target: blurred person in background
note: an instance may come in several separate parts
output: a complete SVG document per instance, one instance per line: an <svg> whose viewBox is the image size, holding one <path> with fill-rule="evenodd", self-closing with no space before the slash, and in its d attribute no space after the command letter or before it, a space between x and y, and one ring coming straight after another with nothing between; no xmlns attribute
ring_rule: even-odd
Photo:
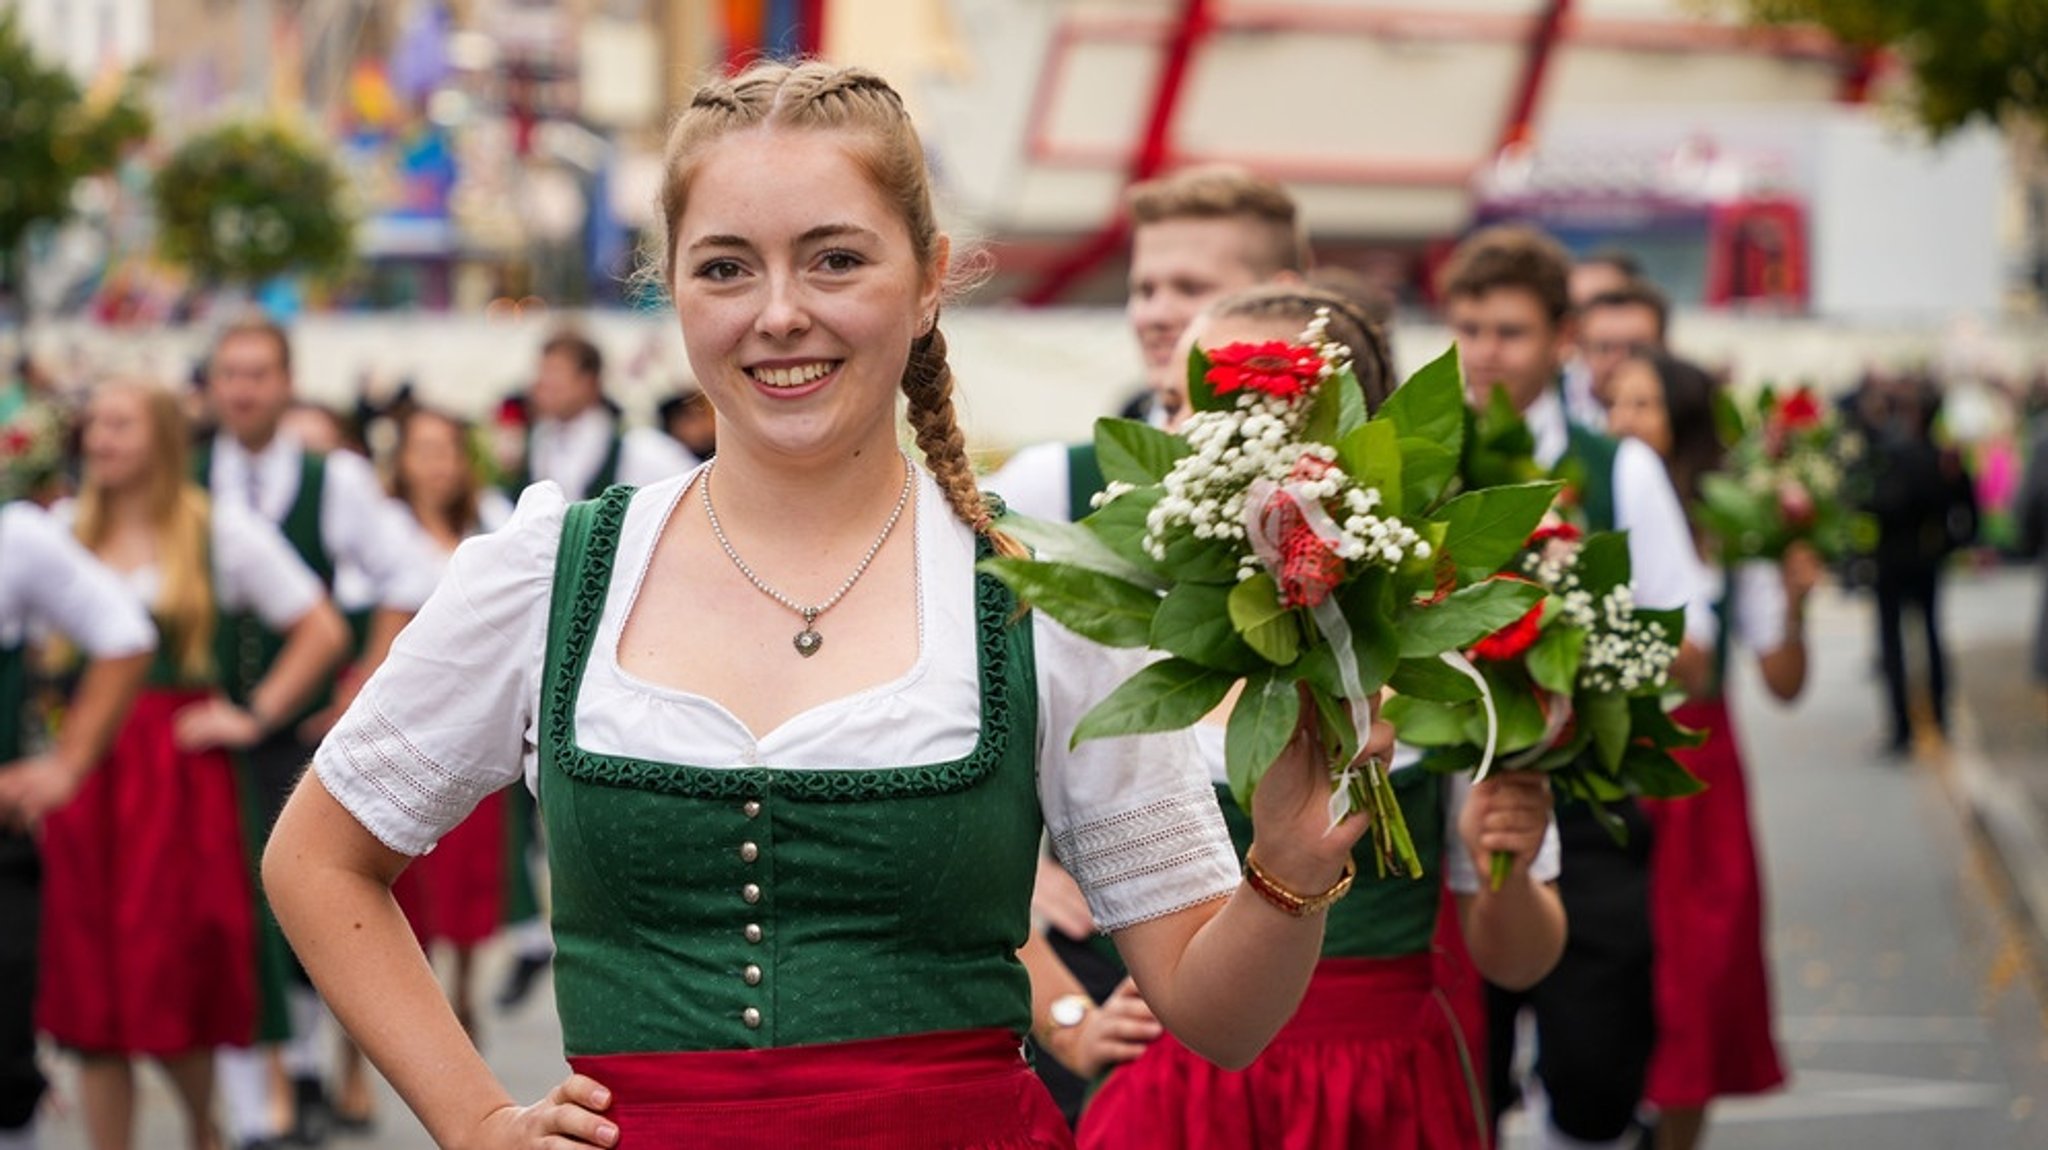
<svg viewBox="0 0 2048 1150"><path fill-rule="evenodd" d="M1562 371L1574 342L1568 256L1556 241L1535 228L1510 225L1483 229L1460 243L1442 269L1439 293L1472 404L1484 406L1498 387L1521 415L1534 438L1536 463L1547 468L1564 467L1576 481L1575 502L1589 530L1626 530L1635 600L1644 607L1686 609L1686 639L1671 670L1674 684L1697 691L1707 679L1706 649L1714 635L1710 577L1697 555L1684 511L1661 459L1639 440L1614 441L1569 419L1562 394ZM1537 1037L1536 1074L1551 1105L1540 1147L1627 1147L1653 1047L1654 1011L1648 865L1653 835L1639 807L1629 799L1608 806L1627 826L1626 843L1617 843L1586 804L1565 798L1556 805L1563 857L1559 886L1570 927L1564 957L1549 976L1525 993L1489 987L1491 1100L1496 1117L1520 1098L1513 1075L1517 1020L1525 1008L1534 1014Z"/></svg>
<svg viewBox="0 0 2048 1150"><path fill-rule="evenodd" d="M206 399L217 429L195 455L195 474L217 502L250 511L276 526L330 592L344 569L362 573L364 603L348 605L369 610L346 675L287 722L274 726L245 754L256 786L254 836L259 847L320 736L383 658L393 638L433 590L436 565L413 525L390 505L369 461L348 451L323 454L309 449L285 424L296 403L289 336L279 324L254 315L232 322L217 336L205 368ZM265 933L264 986L258 1038L265 1045L283 1043L283 1066L291 1081L290 1126L296 1137L316 1141L324 1133L329 1111L320 1041L324 1012L266 911L258 924ZM264 1060L253 1050L228 1050L222 1056L223 1087L235 1136L243 1140L276 1137L276 1105ZM231 698L246 702L255 683L268 673L282 646L282 636L260 620L238 612L224 618L222 682Z"/></svg>
<svg viewBox="0 0 2048 1150"><path fill-rule="evenodd" d="M1904 618L1909 609L1920 617L1926 663L1925 687L1935 734L1944 737L1948 729L1949 680L1940 617L1940 589L1950 555L1974 542L1978 524L1974 486L1959 454L1938 444L1934 436L1942 397L1933 379L1904 379L1879 393L1873 401L1868 500L1878 531L1874 570L1879 648L1886 694L1888 736L1883 750L1894 758L1911 752L1914 732L1911 683L1905 651Z"/></svg>
<svg viewBox="0 0 2048 1150"><path fill-rule="evenodd" d="M1456 935L1480 973L1505 985L1529 986L1551 968L1563 946L1566 922L1555 888L1559 851L1546 783L1534 773L1503 772L1482 784L1429 771L1413 751L1397 751L1390 775L1424 869L1420 877L1374 875L1372 859L1354 860L1361 873L1349 898L1331 909L1319 961L1304 1000L1271 1045L1245 1070L1221 1070L1160 1033L1128 980L1104 1007L1049 1040L1060 1054L1120 1062L1138 1048L1144 1053L1107 1079L1083 1115L1078 1137L1083 1150L1159 1148L1343 1150L1364 1145L1479 1150L1489 1125L1474 1057L1438 993L1434 949L1444 928ZM1319 313L1327 317L1326 337L1349 348L1368 411L1376 411L1395 386L1392 367L1374 321L1349 298L1311 285L1269 284L1229 294L1203 311L1191 325L1183 353L1237 343L1296 342ZM1224 741L1227 704L1194 728L1220 805L1240 853L1248 851L1252 827L1229 789ZM1517 856L1512 874L1497 891L1479 881L1495 848Z"/></svg>
<svg viewBox="0 0 2048 1150"><path fill-rule="evenodd" d="M700 460L714 458L716 442L716 414L701 390L693 386L686 386L676 394L661 403L657 411L657 417L663 430L687 451Z"/></svg>
<svg viewBox="0 0 2048 1150"><path fill-rule="evenodd" d="M2023 477L2015 493L2014 508L2014 527L2017 554L2027 557L2048 556L2048 412L2035 416L2027 430L2027 453ZM2037 683L2048 693L2048 574L2042 580L2042 599L2033 646L2032 670Z"/></svg>
<svg viewBox="0 0 2048 1150"><path fill-rule="evenodd" d="M1569 272L1568 293L1573 315L1580 318L1596 298L1606 294L1623 291L1630 285L1645 280L1640 260L1626 249L1611 246L1598 249L1573 263ZM1567 358L1563 371L1563 394L1567 415L1578 425L1594 430L1604 429L1605 403L1595 395L1591 368L1583 353Z"/></svg>
<svg viewBox="0 0 2048 1150"><path fill-rule="evenodd" d="M347 632L316 577L272 524L241 506L210 499L189 478L184 420L173 393L147 384L117 383L97 387L87 407L83 483L72 514L74 534L154 613L162 640L156 665L108 754L71 800L44 820L43 853L46 881L37 1022L61 1047L80 1053L83 1109L94 1150L123 1150L131 1144L135 1099L133 1058L150 1057L164 1066L183 1105L194 1150L220 1147L211 1119L215 1047L247 1047L257 1030L255 901L238 776L231 758L292 725L346 651ZM280 638L279 652L245 694L232 698L221 691L219 641L225 618L249 611Z"/></svg>
<svg viewBox="0 0 2048 1150"><path fill-rule="evenodd" d="M1796 699L1806 683L1805 605L1823 570L1812 546L1795 542L1780 561L1757 560L1717 570L1717 629L1711 652L1712 673L1705 687L1673 712L1676 723L1707 734L1704 745L1675 752L1680 762L1707 786L1701 793L1682 798L1639 800L1654 833L1650 861L1656 1032L1644 1098L1655 1110L1658 1150L1691 1150L1703 1140L1707 1107L1716 1098L1776 1090L1786 1078L1772 1032L1771 994L1764 944L1765 919L1762 876L1749 810L1740 739L1723 687L1737 645L1753 654L1767 690L1782 703ZM1659 455L1687 508L1699 505L1701 477L1721 468L1724 453L1714 413L1720 384L1700 366L1657 352L1625 358L1614 370L1609 430L1644 443Z"/></svg>
<svg viewBox="0 0 2048 1150"><path fill-rule="evenodd" d="M35 1113L46 1084L37 1062L35 1020L42 907L42 865L36 839L48 814L69 802L113 744L149 668L157 636L143 605L121 581L35 504L0 495L0 1150L33 1150ZM42 725L30 702L30 644L34 638L55 635L86 660L54 740L42 746L34 736ZM32 486L38 477L16 473L0 458L0 493Z"/></svg>
<svg viewBox="0 0 2048 1150"><path fill-rule="evenodd" d="M1631 280L1618 288L1602 292L1581 306L1578 313L1578 350L1590 396L1599 407L1603 420L1609 418L1614 401L1614 377L1623 362L1663 352L1667 346L1668 304L1662 292L1645 280Z"/></svg>

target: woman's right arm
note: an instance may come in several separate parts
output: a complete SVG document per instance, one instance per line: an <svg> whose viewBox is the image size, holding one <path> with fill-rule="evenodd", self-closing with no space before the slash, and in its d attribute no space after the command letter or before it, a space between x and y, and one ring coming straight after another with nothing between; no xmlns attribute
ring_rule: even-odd
<svg viewBox="0 0 2048 1150"><path fill-rule="evenodd" d="M379 842L308 772L281 815L263 860L263 881L279 923L337 1018L418 1116L438 1145L459 1150L488 1147L613 1146L618 1128L602 1116L609 1093L589 1078L573 1075L538 1103L520 1108L488 1068L457 1019L390 892L390 885L411 860Z"/></svg>

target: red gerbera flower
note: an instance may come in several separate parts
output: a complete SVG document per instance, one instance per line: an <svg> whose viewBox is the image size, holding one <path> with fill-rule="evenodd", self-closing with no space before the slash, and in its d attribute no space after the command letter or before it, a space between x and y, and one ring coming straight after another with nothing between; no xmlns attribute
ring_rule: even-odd
<svg viewBox="0 0 2048 1150"><path fill-rule="evenodd" d="M1528 538L1524 548L1534 549L1553 539L1558 539L1568 542L1577 542L1582 538L1582 534L1576 526L1566 521L1560 521L1555 523L1538 527Z"/></svg>
<svg viewBox="0 0 2048 1150"><path fill-rule="evenodd" d="M1785 398L1779 405L1774 415L1774 422L1787 432L1797 432L1817 426L1821 421L1823 413L1819 400L1811 388L1801 388Z"/></svg>
<svg viewBox="0 0 2048 1150"><path fill-rule="evenodd" d="M1297 398L1309 392L1320 379L1324 361L1314 348L1277 341L1256 344L1240 343L1226 345L1208 352L1210 366L1205 378L1217 395L1248 389L1283 398Z"/></svg>
<svg viewBox="0 0 2048 1150"><path fill-rule="evenodd" d="M1518 620L1478 641L1468 652L1473 659L1495 661L1510 661L1520 657L1538 640L1546 600L1540 600ZM1520 583L1528 580L1514 579ZM1495 576L1504 579L1512 577Z"/></svg>

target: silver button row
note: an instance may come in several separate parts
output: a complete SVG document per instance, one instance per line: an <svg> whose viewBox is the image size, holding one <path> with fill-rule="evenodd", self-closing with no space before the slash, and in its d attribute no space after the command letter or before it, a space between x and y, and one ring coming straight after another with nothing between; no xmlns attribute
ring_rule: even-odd
<svg viewBox="0 0 2048 1150"><path fill-rule="evenodd" d="M760 854L758 845L754 842L749 841L741 843L738 853L741 860L746 863L756 862Z"/></svg>
<svg viewBox="0 0 2048 1150"><path fill-rule="evenodd" d="M743 934L747 942L751 944L757 944L762 941L763 933L761 926L757 923L748 923L744 928Z"/></svg>
<svg viewBox="0 0 2048 1150"><path fill-rule="evenodd" d="M745 817L751 819L756 818L761 814L762 804L757 800L749 800L742 804L742 810Z"/></svg>
<svg viewBox="0 0 2048 1150"><path fill-rule="evenodd" d="M742 976L744 982L750 986L757 986L761 983L763 976L762 968L754 964L749 964L744 969Z"/></svg>
<svg viewBox="0 0 2048 1150"><path fill-rule="evenodd" d="M740 892L743 901L750 905L756 904L760 901L762 894L760 886L754 883L748 883L743 885Z"/></svg>

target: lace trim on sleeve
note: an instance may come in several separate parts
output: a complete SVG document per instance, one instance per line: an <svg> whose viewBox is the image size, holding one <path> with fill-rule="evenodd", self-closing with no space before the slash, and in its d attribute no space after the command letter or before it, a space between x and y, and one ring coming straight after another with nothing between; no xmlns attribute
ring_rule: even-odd
<svg viewBox="0 0 2048 1150"><path fill-rule="evenodd" d="M351 731L323 743L315 757L314 770L329 791L367 830L392 849L415 856L426 853L445 833L459 823L501 781L470 778L433 761L413 746L390 720L373 708L367 735Z"/></svg>
<svg viewBox="0 0 2048 1150"><path fill-rule="evenodd" d="M1076 827L1054 837L1054 852L1085 893L1100 930L1112 931L1228 894L1240 880L1236 857L1212 789L1206 787L1171 795L1141 807Z"/></svg>

